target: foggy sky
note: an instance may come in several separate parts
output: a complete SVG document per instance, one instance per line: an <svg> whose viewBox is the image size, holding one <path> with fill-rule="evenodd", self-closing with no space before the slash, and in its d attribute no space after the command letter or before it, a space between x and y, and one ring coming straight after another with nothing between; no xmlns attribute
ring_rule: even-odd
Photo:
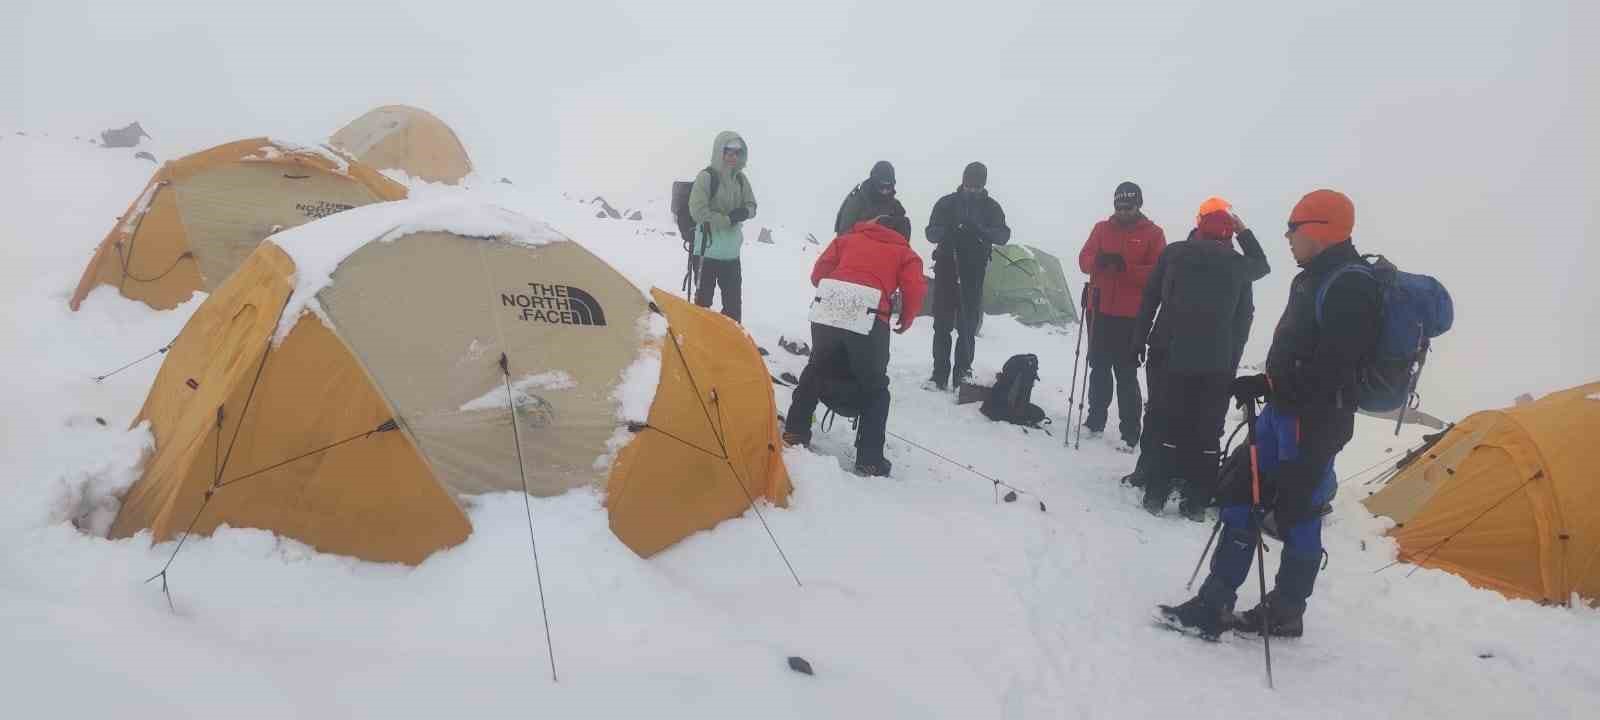
<svg viewBox="0 0 1600 720"><path fill-rule="evenodd" d="M981 159L1019 241L1075 257L1092 224L1109 213L1112 188L1126 178L1144 186L1147 212L1176 241L1192 226L1194 208L1209 194L1225 195L1261 236L1274 270L1257 288L1258 318L1247 360L1262 356L1294 270L1281 229L1296 198L1317 187L1340 188L1357 203L1356 246L1444 280L1456 299L1458 327L1438 343L1423 388L1426 407L1446 417L1600 378L1600 342L1589 329L1598 310L1597 181L1597 52L1582 45L1600 24L1593 2L1373 2L1039 3L807 2L768 7L764 3L626 2L508 3L402 0L381 3L14 0L0 11L0 39L10 57L0 65L0 129L85 134L138 119L165 146L182 152L256 134L320 140L374 105L405 102L433 111L457 130L485 178L509 176L522 186L664 200L669 184L705 165L716 130L737 129L751 144L750 176L762 204L757 222L826 235L841 196L880 158L893 161L919 237L933 200L957 186L963 164Z"/></svg>

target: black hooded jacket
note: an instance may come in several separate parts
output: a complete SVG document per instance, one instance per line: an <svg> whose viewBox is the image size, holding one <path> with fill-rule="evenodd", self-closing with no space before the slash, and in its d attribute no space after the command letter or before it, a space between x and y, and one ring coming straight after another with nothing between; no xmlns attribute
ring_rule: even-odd
<svg viewBox="0 0 1600 720"><path fill-rule="evenodd" d="M1242 255L1221 243L1192 230L1187 239L1165 247L1143 291L1136 341L1147 340L1151 356L1164 355L1166 371L1182 374L1235 374L1254 315L1252 283L1267 275L1270 270L1266 257L1252 232L1246 230L1237 235Z"/></svg>

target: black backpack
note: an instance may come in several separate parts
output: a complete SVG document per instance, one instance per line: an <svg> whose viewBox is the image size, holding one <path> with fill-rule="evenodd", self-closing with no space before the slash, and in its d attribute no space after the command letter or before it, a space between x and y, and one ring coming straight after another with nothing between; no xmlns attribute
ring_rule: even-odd
<svg viewBox="0 0 1600 720"><path fill-rule="evenodd" d="M689 200L695 181L674 181L672 186L671 207L683 245L685 252L695 254L692 246L695 236L695 224L689 210ZM719 175L708 166L699 172L709 174L708 197L715 197L720 180Z"/></svg>
<svg viewBox="0 0 1600 720"><path fill-rule="evenodd" d="M1038 357L1033 354L1017 354L1008 359L1003 366L989 395L980 408L983 414L993 420L1039 428L1048 421L1043 410L1031 402L1031 394L1038 376Z"/></svg>

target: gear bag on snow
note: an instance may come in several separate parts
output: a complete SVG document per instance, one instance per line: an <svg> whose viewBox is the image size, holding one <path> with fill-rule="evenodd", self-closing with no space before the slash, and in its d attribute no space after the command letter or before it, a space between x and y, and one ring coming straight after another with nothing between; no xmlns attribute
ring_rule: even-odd
<svg viewBox="0 0 1600 720"><path fill-rule="evenodd" d="M1330 286L1345 272L1359 272L1374 278L1379 288L1379 335L1375 347L1363 357L1356 378L1356 404L1360 409L1372 412L1391 412L1412 407L1416 386L1430 346L1430 340L1448 331L1453 324L1453 301L1444 286L1434 277L1403 272L1381 255L1364 255L1361 261L1348 264L1334 270L1318 289L1315 308L1317 323L1321 326L1323 301Z"/></svg>
<svg viewBox="0 0 1600 720"><path fill-rule="evenodd" d="M1004 364L988 397L979 408L982 413L993 420L1040 428L1047 418L1042 409L1031 402L1031 393L1038 376L1038 360L1035 354L1019 354L1011 357Z"/></svg>

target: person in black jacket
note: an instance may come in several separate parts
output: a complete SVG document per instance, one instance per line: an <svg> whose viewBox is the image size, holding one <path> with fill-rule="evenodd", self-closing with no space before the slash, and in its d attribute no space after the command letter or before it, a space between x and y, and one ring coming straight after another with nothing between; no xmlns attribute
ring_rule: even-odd
<svg viewBox="0 0 1600 720"><path fill-rule="evenodd" d="M1240 403L1268 400L1256 423L1256 452L1260 470L1262 507L1271 512L1270 518L1253 518L1250 467L1222 479L1222 531L1207 579L1194 598L1176 607L1161 606L1160 612L1174 625L1210 638L1229 627L1242 632L1259 632L1265 619L1269 634L1297 637L1303 633L1303 616L1321 563L1321 514L1338 486L1332 467L1337 454L1353 436L1356 379L1362 360L1377 344L1382 297L1377 282L1369 273L1337 271L1362 259L1351 241L1355 210L1349 198L1333 190L1317 190L1305 196L1291 212L1286 235L1301 271L1292 281L1288 303L1275 329L1265 374L1238 377L1229 391ZM1248 576L1256 541L1255 521L1275 526L1284 543L1274 589L1253 609L1236 617L1231 612L1237 589Z"/></svg>
<svg viewBox="0 0 1600 720"><path fill-rule="evenodd" d="M1181 512L1191 519L1200 520L1215 491L1219 439L1224 429L1230 385L1235 375L1253 317L1251 283L1269 274L1269 264L1254 235L1221 198L1210 198L1201 207L1196 227L1185 240L1166 247L1144 289L1136 333L1136 353L1146 358L1146 374L1150 388L1141 456L1146 468L1143 505L1151 514L1161 515L1176 478L1183 477ZM1243 255L1231 249L1235 232Z"/></svg>
<svg viewBox="0 0 1600 720"><path fill-rule="evenodd" d="M906 214L903 206L896 198L896 180L894 167L887 161L878 161L871 169L868 179L854 187L844 200L836 216L834 231L836 236L849 232L857 223L883 216L902 216Z"/></svg>
<svg viewBox="0 0 1600 720"><path fill-rule="evenodd" d="M926 239L937 246L933 253L935 282L934 313L933 370L929 383L941 391L957 386L970 375L975 349L975 337L981 315L983 284L992 244L1008 244L1011 233L1000 204L986 192L987 169L981 162L972 162L964 169L961 187L936 202L926 229ZM952 377L951 330L957 333Z"/></svg>

